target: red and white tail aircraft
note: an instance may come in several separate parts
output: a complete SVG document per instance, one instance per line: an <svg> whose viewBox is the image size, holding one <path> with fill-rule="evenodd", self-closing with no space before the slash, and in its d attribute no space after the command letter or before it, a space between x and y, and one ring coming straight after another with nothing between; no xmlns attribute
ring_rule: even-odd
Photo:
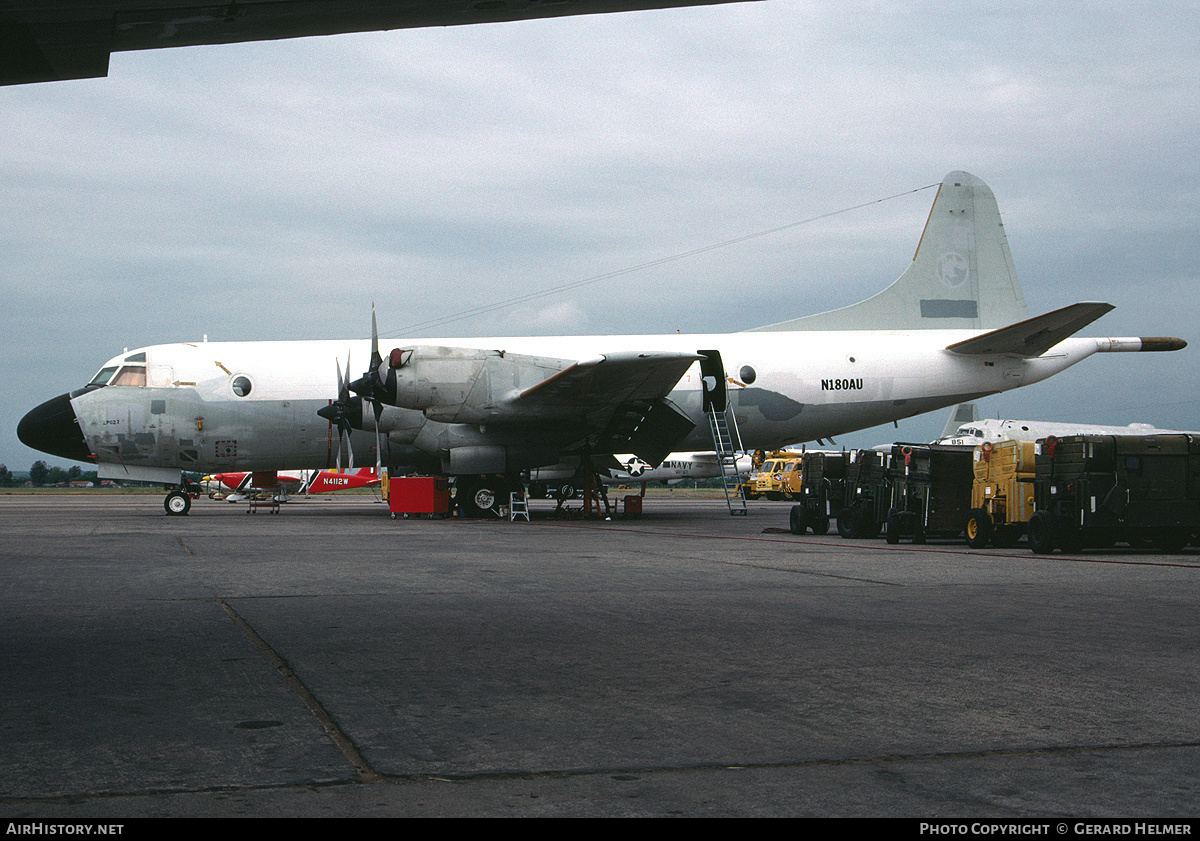
<svg viewBox="0 0 1200 841"><path fill-rule="evenodd" d="M380 478L373 468L363 468L355 472L343 472L326 470L306 471L299 474L279 473L268 473L257 478L253 472L226 472L205 476L202 481L210 487L226 488L231 492L224 497L231 501L239 501L251 490L278 490L283 496L299 494L304 495L375 486L380 484Z"/></svg>
<svg viewBox="0 0 1200 841"><path fill-rule="evenodd" d="M457 501L467 514L486 515L472 500L505 499L534 469L575 465L594 456L630 454L657 466L672 453L715 449L708 408L721 405L736 422L744 451L771 450L864 429L1043 381L1097 353L1178 350L1187 344L1176 338L1082 337L1075 335L1114 307L1105 303L1077 303L1029 319L994 196L984 181L964 172L952 172L942 182L912 264L892 286L860 304L751 331L725 334L428 339L409 342L382 355L375 330L370 340L166 344L141 348L110 359L87 386L52 399L26 414L17 430L22 443L51 455L95 462L100 478L129 478L179 485L182 471L278 471L334 461L344 442L366 462L383 461L394 473L418 471L456 477ZM351 358L370 359L366 372L353 383L340 367L348 348ZM164 502L170 513L187 513L187 496L176 490Z"/></svg>
<svg viewBox="0 0 1200 841"><path fill-rule="evenodd" d="M358 488L378 486L381 482L380 475L372 468L363 468L353 473L323 470L312 473L307 484L301 489L301 493L308 494L325 493Z"/></svg>

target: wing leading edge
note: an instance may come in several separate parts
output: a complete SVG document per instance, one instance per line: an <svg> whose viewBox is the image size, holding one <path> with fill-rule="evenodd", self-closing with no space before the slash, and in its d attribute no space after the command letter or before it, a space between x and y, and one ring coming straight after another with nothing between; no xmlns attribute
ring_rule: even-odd
<svg viewBox="0 0 1200 841"><path fill-rule="evenodd" d="M611 406L653 400L667 395L691 365L702 358L698 354L662 352L621 352L608 354L589 360L574 363L538 384L523 391L512 404L517 411L543 416L565 416L591 412Z"/></svg>

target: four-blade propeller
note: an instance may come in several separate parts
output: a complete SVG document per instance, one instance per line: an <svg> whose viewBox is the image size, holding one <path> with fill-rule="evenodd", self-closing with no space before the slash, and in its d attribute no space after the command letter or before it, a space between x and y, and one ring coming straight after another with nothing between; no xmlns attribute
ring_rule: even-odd
<svg viewBox="0 0 1200 841"><path fill-rule="evenodd" d="M362 425L362 397L350 397L349 373L350 369L350 356L348 351L347 360L346 377L343 379L341 366L335 361L337 371L338 397L328 405L318 410L318 415L328 420L332 427L336 425L338 432L338 446L336 458L337 469L341 471L342 448L344 440L348 452L349 464L348 469L353 471L354 463L353 448L349 438L352 429Z"/></svg>
<svg viewBox="0 0 1200 841"><path fill-rule="evenodd" d="M348 353L345 380L342 376L340 365L337 366L338 398L319 410L318 414L337 426L339 437L337 465L341 470L341 448L343 438L347 439L347 449L349 453L349 469L353 469L353 449L349 442L350 430L364 428L364 403L371 403L376 441L376 469L378 473L382 466L382 440L380 428L380 420L385 405L390 403L388 380L392 364L390 360L385 360L380 353L376 314L372 306L371 354L367 370L356 380L350 382L350 359ZM351 398L350 391L357 395Z"/></svg>

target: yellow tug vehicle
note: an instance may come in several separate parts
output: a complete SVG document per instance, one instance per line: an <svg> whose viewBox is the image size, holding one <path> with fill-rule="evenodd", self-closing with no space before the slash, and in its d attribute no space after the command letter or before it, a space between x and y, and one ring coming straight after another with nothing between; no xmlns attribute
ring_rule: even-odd
<svg viewBox="0 0 1200 841"><path fill-rule="evenodd" d="M1036 471L1035 453L1036 445L1031 441L1006 440L998 442L987 442L974 448L972 499L965 530L968 545L973 548L983 548L989 545L1005 548L1015 545L1026 532L1029 520L1035 511L1034 480Z"/></svg>

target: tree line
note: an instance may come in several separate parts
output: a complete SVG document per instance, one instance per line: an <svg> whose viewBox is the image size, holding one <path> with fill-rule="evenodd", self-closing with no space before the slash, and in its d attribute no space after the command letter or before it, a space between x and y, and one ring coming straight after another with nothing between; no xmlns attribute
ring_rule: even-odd
<svg viewBox="0 0 1200 841"><path fill-rule="evenodd" d="M80 466L74 465L66 469L56 466L48 466L42 459L33 463L28 472L28 481L36 487L54 486L74 481L89 481L95 484L97 480L97 471L84 472ZM11 472L6 464L0 464L0 487L15 487L24 485L26 479Z"/></svg>

